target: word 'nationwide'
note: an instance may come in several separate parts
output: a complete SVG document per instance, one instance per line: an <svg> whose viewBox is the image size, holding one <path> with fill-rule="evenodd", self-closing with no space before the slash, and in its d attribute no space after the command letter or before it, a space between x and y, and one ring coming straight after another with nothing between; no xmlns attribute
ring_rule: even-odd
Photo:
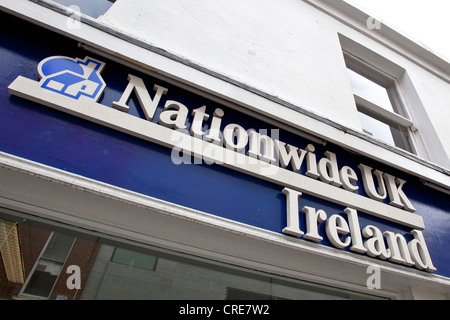
<svg viewBox="0 0 450 320"><path fill-rule="evenodd" d="M348 166L339 167L336 154L329 151L324 152L324 157L317 161L314 145L308 144L305 149L301 149L253 130L245 130L241 125L234 123L228 124L221 132L221 125L224 112L221 108L216 108L213 113L209 129L205 129L205 123L211 116L206 111L206 105L191 111L192 121L189 132L191 136L208 142L215 145L220 145L237 153L243 153L247 149L247 156L269 164L275 164L285 168L290 167L292 171L298 172L306 162L306 176L343 189L352 192L358 191L358 176L354 169ZM392 206L412 212L417 211L402 189L406 181L363 164L359 164L358 167L360 171L365 192L371 199L382 201L388 197ZM152 121L154 117L162 96L168 94L168 89L158 85L154 85L153 89L155 93L152 99L142 79L129 74L128 78L129 82L119 101L112 103L112 107L128 113L129 107L127 103L134 91L148 121ZM158 124L175 130L184 131L188 128L187 123L189 112L188 108L182 103L172 100L167 100L159 117ZM222 149L211 149L207 146L197 153L203 155L205 162L220 164L225 162L225 153L218 155L217 151ZM183 148L185 141L181 141L175 146L174 151L183 151L190 155L191 151ZM216 152L214 157L207 157L208 152ZM187 163L190 163L190 158L186 158ZM206 159L215 159L210 161Z"/></svg>

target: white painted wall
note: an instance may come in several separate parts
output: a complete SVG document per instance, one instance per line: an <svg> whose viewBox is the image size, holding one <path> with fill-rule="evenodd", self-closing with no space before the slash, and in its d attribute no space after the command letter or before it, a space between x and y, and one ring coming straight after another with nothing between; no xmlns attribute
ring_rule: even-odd
<svg viewBox="0 0 450 320"><path fill-rule="evenodd" d="M431 161L448 168L450 151L449 128L447 122L450 117L450 96L448 76L446 82L405 57L406 52L389 39L382 39L386 44L376 41L371 35L375 33L354 21L351 27L312 6L309 2L325 5L328 1L270 0L242 0L238 1L220 0L118 0L101 19L103 23L129 35L232 79L298 106L350 128L361 130L345 68L338 36L338 32L351 38L405 69L424 110L418 113L418 117L428 116L422 128L426 149L421 156L425 157L427 152ZM433 144L437 137L441 143Z"/></svg>
<svg viewBox="0 0 450 320"><path fill-rule="evenodd" d="M150 0L118 0L102 19L118 29L154 45L233 79L304 108L352 128L360 128L350 90L350 86L343 67L342 56L335 31L329 28L329 18L304 2L296 0L246 0L238 1L218 0L214 1L204 0L166 0L162 1Z"/></svg>

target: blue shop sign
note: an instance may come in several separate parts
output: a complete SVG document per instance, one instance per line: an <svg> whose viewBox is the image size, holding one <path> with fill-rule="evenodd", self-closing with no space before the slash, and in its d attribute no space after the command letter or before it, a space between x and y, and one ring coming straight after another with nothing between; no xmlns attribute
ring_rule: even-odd
<svg viewBox="0 0 450 320"><path fill-rule="evenodd" d="M332 144L319 144L241 112L239 107L229 107L101 57L89 55L70 40L63 38L43 44L47 30L34 30L39 34L40 50L34 50L36 39L20 32L1 34L2 71L1 88L0 151L15 155L129 190L284 235L288 238L300 239L447 276L450 271L445 245L450 239L447 231L450 224L448 212L449 200L443 195L426 187L415 177L349 152Z"/></svg>

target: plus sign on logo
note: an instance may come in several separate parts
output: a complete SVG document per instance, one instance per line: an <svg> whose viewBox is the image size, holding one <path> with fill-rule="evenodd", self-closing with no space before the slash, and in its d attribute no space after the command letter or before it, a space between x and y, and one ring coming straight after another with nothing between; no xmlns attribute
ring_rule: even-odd
<svg viewBox="0 0 450 320"><path fill-rule="evenodd" d="M45 59L40 62L38 66L38 72L41 79L39 83L41 87L78 100L82 96L92 99L97 102L103 91L106 85L100 74L105 64L102 62L86 56L84 60L77 58L73 59L68 57L60 56L53 56Z"/></svg>

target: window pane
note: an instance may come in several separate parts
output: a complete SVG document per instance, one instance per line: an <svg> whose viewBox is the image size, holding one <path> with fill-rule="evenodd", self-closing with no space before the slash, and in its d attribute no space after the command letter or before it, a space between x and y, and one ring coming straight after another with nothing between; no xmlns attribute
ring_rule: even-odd
<svg viewBox="0 0 450 320"><path fill-rule="evenodd" d="M55 232L51 238L42 256L49 259L54 260L61 262L64 262L73 244L75 237L68 235Z"/></svg>
<svg viewBox="0 0 450 320"><path fill-rule="evenodd" d="M291 299L350 299L356 297L366 297L344 290L287 279L272 278L270 274L266 274L218 263L209 263L197 258L181 257L167 253L152 252L151 256L158 257L158 262L154 270L132 268L128 265L117 263L113 260L105 265L105 259L95 261L92 268L92 276L88 278L84 287L86 294L81 294L81 299L97 299L104 300L115 299L119 300L128 299L138 300L143 299L173 299L177 300L202 299ZM109 245L102 245L99 249L99 256L104 257L112 249Z"/></svg>
<svg viewBox="0 0 450 320"><path fill-rule="evenodd" d="M351 85L354 93L367 100L389 111L394 112L394 109L392 105L386 88L381 86L357 73L347 68L350 76Z"/></svg>
<svg viewBox="0 0 450 320"><path fill-rule="evenodd" d="M94 18L98 18L99 16L103 14L111 7L115 0L52 0L54 1L78 11L78 8L80 12L90 16ZM76 9L75 6L79 7Z"/></svg>
<svg viewBox="0 0 450 320"><path fill-rule="evenodd" d="M363 113L358 112L361 122L362 127L364 132L374 137L375 138L385 142L392 145L395 145L390 126L382 122Z"/></svg>
<svg viewBox="0 0 450 320"><path fill-rule="evenodd" d="M24 291L25 295L26 294L47 298L50 294L52 289L60 273L62 268L62 264L53 261L49 261L44 259L40 259L39 263L36 267Z"/></svg>
<svg viewBox="0 0 450 320"><path fill-rule="evenodd" d="M12 284L0 272L0 299L15 299L39 297L51 299L97 299L101 300L114 299L172 299L176 300L209 299L354 299L364 298L372 299L377 297L327 286L284 277L217 261L208 260L201 257L152 247L145 247L141 244L123 243L121 239L114 239L107 235L105 240L100 234L86 234L78 229L76 233L77 239L70 251L65 263L42 258L40 254L47 243L48 238L55 226L33 221L32 217L25 219L17 219L9 214L3 213L0 207L0 217L13 221L18 221L22 246L25 268L34 272L27 274L26 288L21 288L19 284ZM67 286L70 275L66 269L71 265L77 265L81 271L81 289L73 290Z"/></svg>
<svg viewBox="0 0 450 320"><path fill-rule="evenodd" d="M132 267L140 268L150 270L154 270L156 264L157 258L154 256L135 251L129 250L122 248L118 247L115 251L112 261L118 263L126 265Z"/></svg>
<svg viewBox="0 0 450 320"><path fill-rule="evenodd" d="M407 137L408 137L407 129L399 126L393 127L395 126L391 126L391 130L393 137L396 146L402 149L412 152L413 148L411 146L410 142L409 142Z"/></svg>
<svg viewBox="0 0 450 320"><path fill-rule="evenodd" d="M75 240L75 237L71 235L53 232L43 253L29 279L23 292L25 294L47 298L50 294L62 270L63 265L70 251Z"/></svg>

